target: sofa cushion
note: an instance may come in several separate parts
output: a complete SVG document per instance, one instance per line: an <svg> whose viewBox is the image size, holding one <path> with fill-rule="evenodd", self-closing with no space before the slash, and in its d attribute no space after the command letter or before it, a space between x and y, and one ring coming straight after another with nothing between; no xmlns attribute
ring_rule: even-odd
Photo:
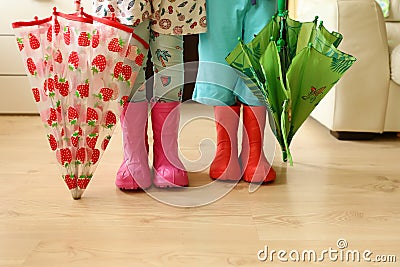
<svg viewBox="0 0 400 267"><path fill-rule="evenodd" d="M394 50L393 49L399 45L400 45L400 22L386 22L386 27L387 35L389 50L390 52Z"/></svg>
<svg viewBox="0 0 400 267"><path fill-rule="evenodd" d="M391 54L391 79L396 83L399 85L400 85L400 45L398 45L398 46L394 48Z"/></svg>
<svg viewBox="0 0 400 267"><path fill-rule="evenodd" d="M400 0L390 0L389 12L389 16L387 18L386 16L386 21L400 21Z"/></svg>

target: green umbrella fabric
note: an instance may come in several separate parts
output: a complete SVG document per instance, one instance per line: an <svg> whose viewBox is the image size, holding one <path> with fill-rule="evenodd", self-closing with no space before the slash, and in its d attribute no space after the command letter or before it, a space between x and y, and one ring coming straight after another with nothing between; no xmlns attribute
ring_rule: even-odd
<svg viewBox="0 0 400 267"><path fill-rule="evenodd" d="M289 147L294 135L316 106L352 65L356 59L352 56L336 49L342 40L342 35L336 32L329 32L321 22L318 26L317 18L311 22L298 22L287 17L287 12L280 16L274 16L259 34L249 44L244 44L241 40L231 53L227 56L226 61L234 68L238 70L241 77L256 97L269 108L273 118L271 127L282 149L283 160L293 162Z"/></svg>

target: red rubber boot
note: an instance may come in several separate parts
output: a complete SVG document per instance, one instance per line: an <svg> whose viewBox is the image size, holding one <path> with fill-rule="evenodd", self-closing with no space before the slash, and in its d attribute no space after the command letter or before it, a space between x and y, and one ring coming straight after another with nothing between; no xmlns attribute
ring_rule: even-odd
<svg viewBox="0 0 400 267"><path fill-rule="evenodd" d="M266 183L274 181L276 177L276 173L266 158L263 150L264 132L266 121L266 107L262 106L243 106L243 121L244 127L242 145L242 149L240 157L242 168L244 169L243 178L246 182L257 183Z"/></svg>
<svg viewBox="0 0 400 267"><path fill-rule="evenodd" d="M216 154L210 168L209 174L211 178L226 181L238 181L241 177L241 170L238 159L238 145L237 134L240 115L240 106L215 106L214 110L217 134L217 149Z"/></svg>

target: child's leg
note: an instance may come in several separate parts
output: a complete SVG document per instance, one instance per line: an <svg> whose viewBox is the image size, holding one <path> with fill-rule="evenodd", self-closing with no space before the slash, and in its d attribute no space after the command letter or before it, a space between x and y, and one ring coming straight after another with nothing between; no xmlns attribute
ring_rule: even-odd
<svg viewBox="0 0 400 267"><path fill-rule="evenodd" d="M217 134L217 149L216 154L210 168L209 174L211 178L226 181L238 181L241 177L241 170L238 159L238 128L240 117L240 111L241 105L235 106L215 106L214 109L215 118Z"/></svg>
<svg viewBox="0 0 400 267"><path fill-rule="evenodd" d="M275 10L276 0L269 0L257 1L257 5L252 5L250 0L231 1L217 0L207 1L208 32L200 35L199 53L200 63L198 79L193 97L195 101L213 105L233 105L236 101L236 97L243 103L260 107L251 108L247 106L244 107L244 123L246 129L253 131L243 142L242 159L245 180L254 182L269 181L275 179L275 173L265 158L264 153L262 153L265 122L265 109L237 75L222 67L214 67L210 64L203 64L204 61L218 62L226 65L225 58L238 43L238 37L242 37L245 43L249 42L266 24ZM217 150L215 159L230 158L225 149L221 146ZM215 117L218 118L224 113L224 109L215 109ZM216 176L215 167L214 161L210 168L210 176ZM223 138L223 131L217 129L217 139ZM232 168L225 164L227 173ZM209 83L217 83L217 85Z"/></svg>
<svg viewBox="0 0 400 267"><path fill-rule="evenodd" d="M129 65L134 69L143 62L144 66L140 68L137 78L132 88L129 105L122 111L121 118L121 122L123 138L124 152L124 159L117 173L115 182L118 188L123 189L131 189L146 188L151 186L151 176L148 161L147 123L148 115L148 104L146 98L146 91L144 87L145 79L145 65L147 61L148 50L141 51L132 47L130 53L124 63ZM150 21L147 20L141 23L134 29L135 33L145 40L149 40L150 32Z"/></svg>
<svg viewBox="0 0 400 267"><path fill-rule="evenodd" d="M249 5L246 13L243 20L244 29L243 30L243 42L247 43L254 39L254 35L258 34L267 24L275 13L276 11L276 4L277 0L261 0L257 1L255 5Z"/></svg>
<svg viewBox="0 0 400 267"><path fill-rule="evenodd" d="M145 85L146 79L145 75L146 65L148 58L148 51L136 51L139 55L135 58L136 53L133 53L131 58L126 60L125 64L133 65L139 63L143 63L138 74L135 82L132 88L132 92L130 96L130 102L140 102L147 101L146 96L146 90ZM146 20L134 28L134 33L146 41L151 42L150 37L150 20Z"/></svg>
<svg viewBox="0 0 400 267"><path fill-rule="evenodd" d="M267 160L263 151L264 133L266 122L266 106L251 106L243 105L243 119L242 150L240 156L240 161L243 168L243 180L254 183L258 183L271 182L275 180L276 174L274 170Z"/></svg>
<svg viewBox="0 0 400 267"><path fill-rule="evenodd" d="M276 11L276 0L262 0L256 1L256 5L247 4L247 9L245 14L243 18L243 36L242 36L244 43L248 43L253 40L254 36L260 32L267 24ZM238 96L239 101L248 105L255 106L260 106L262 105L244 83L240 78L234 89L234 93Z"/></svg>
<svg viewBox="0 0 400 267"><path fill-rule="evenodd" d="M240 157L241 163L244 169L243 178L245 181L255 183L270 182L276 179L276 174L270 164L267 160L263 151L264 133L266 122L266 108L249 96L250 90L244 84L242 80L236 85L235 90L239 99L250 106L243 105L243 123L244 127L243 132L242 151ZM243 40L247 43L253 39L255 34L259 33L268 22L275 11L276 0L257 1L256 5L250 7L246 13L244 20Z"/></svg>
<svg viewBox="0 0 400 267"><path fill-rule="evenodd" d="M205 104L218 106L227 105L234 105L237 101L235 96L232 91L237 83L238 76L234 70L226 64L225 58L233 49L238 43L238 38L242 36L243 24L243 18L250 0L211 0L207 2L207 16L208 32L199 35L199 61L200 61L195 89L193 96L194 100Z"/></svg>
<svg viewBox="0 0 400 267"><path fill-rule="evenodd" d="M162 34L152 31L150 47L151 51L154 71L154 93L152 102L166 102L181 101L184 81L183 52L183 36L179 35L172 35Z"/></svg>
<svg viewBox="0 0 400 267"><path fill-rule="evenodd" d="M241 172L238 159L238 147L237 134L240 115L240 106L235 106L237 99L233 92L233 90L239 78L236 72L226 63L225 58L229 53L238 44L238 38L242 36L243 20L247 7L247 0L211 0L207 2L207 16L208 32L199 35L199 66L195 90L193 94L193 100L201 103L215 106L214 113L216 123L217 141L217 147L215 156L210 168L210 177L214 179L236 181L241 179Z"/></svg>
<svg viewBox="0 0 400 267"><path fill-rule="evenodd" d="M154 144L153 147L153 165L154 171L153 184L158 187L165 187L188 186L188 177L184 167L179 158L178 145L178 135L180 115L179 106L182 94L184 80L183 57L183 36L166 35L153 32L150 46L154 68L154 94L152 104L152 115L151 113Z"/></svg>

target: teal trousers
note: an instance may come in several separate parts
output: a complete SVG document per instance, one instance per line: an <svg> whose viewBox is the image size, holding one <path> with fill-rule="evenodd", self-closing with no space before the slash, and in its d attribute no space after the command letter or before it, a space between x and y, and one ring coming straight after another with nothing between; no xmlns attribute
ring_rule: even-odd
<svg viewBox="0 0 400 267"><path fill-rule="evenodd" d="M238 43L238 38L242 38L245 43L250 42L254 37L268 22L276 11L276 0L257 0L255 5L252 4L252 0L207 0L207 19L208 31L199 35L199 66L196 84L192 99L203 104L216 106L233 105L238 101L248 105L257 106L262 105L239 77L235 70L227 65L225 58L234 48Z"/></svg>

